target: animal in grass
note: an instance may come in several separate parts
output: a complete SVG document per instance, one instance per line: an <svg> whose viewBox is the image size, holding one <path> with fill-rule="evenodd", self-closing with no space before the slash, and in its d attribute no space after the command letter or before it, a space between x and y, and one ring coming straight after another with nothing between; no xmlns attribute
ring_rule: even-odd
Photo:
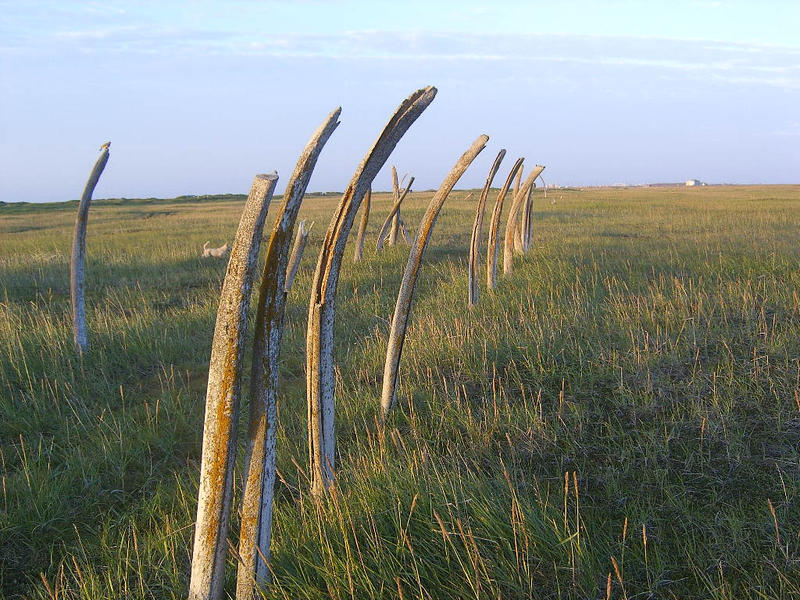
<svg viewBox="0 0 800 600"><path fill-rule="evenodd" d="M111 142L109 141L108 141L101 145L100 150L109 149L110 147Z"/></svg>
<svg viewBox="0 0 800 600"><path fill-rule="evenodd" d="M202 258L211 257L215 257L219 258L224 256L228 252L229 248L227 242L223 245L217 248L212 248L208 247L209 242L206 241L203 246L203 251Z"/></svg>

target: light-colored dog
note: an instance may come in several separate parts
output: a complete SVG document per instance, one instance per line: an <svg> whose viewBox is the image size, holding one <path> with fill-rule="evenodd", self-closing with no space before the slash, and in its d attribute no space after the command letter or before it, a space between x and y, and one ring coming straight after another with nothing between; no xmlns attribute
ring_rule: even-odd
<svg viewBox="0 0 800 600"><path fill-rule="evenodd" d="M217 248L212 248L208 247L209 242L207 240L203 246L203 252L202 257L215 257L219 258L224 256L228 252L229 248L227 242L224 245Z"/></svg>

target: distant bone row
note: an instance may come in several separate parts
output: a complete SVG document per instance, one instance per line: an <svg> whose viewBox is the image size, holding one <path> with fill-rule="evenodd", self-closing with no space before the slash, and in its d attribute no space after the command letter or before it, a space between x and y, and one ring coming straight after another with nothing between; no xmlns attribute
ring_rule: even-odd
<svg viewBox="0 0 800 600"><path fill-rule="evenodd" d="M274 173L256 176L247 199L233 245L214 248L204 243L202 257L230 256L220 298L209 366L198 502L189 591L189 599L222 599L232 498L248 309L267 212L279 177ZM290 255L292 235L306 188L323 147L338 125L341 108L334 110L318 128L300 156L288 184L268 242L259 291L251 365L250 408L242 498L236 599L256 599L268 582L276 456L278 364L287 294L293 282L311 227L300 221ZM354 261L361 261L371 202L371 184L398 142L437 94L435 86L418 90L403 101L357 169L331 221L318 256L308 311L306 366L311 491L314 497L323 498L335 480L334 324L338 278L347 239L363 200L364 207L355 242ZM375 251L396 243L401 235L411 247L400 287L390 329L382 386L381 411L384 422L395 402L399 363L418 275L439 212L456 183L489 141L483 134L460 157L431 200L412 243L400 214L401 203L410 194L413 176L404 188L392 166L393 205L378 234ZM490 220L487 256L487 289L497 286L498 235L505 198L514 183L503 243L503 274L511 273L513 254L528 252L532 245L533 188L544 167L537 164L522 182L522 157L515 162L497 196ZM92 193L108 160L110 142L106 142L91 173L78 208L71 266L71 292L74 340L79 354L89 349L84 298L84 274L86 226ZM476 275L486 201L506 151L502 149L492 165L478 201L469 250L468 273L468 298L470 307L478 303L479 287Z"/></svg>

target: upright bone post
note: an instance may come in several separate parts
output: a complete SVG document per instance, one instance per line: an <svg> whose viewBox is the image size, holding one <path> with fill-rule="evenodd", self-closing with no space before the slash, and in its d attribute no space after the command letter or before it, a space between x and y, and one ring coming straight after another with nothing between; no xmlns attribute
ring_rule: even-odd
<svg viewBox="0 0 800 600"><path fill-rule="evenodd" d="M396 199L395 203L386 219L385 220L379 233L376 244L376 251L381 251L383 247L387 232L391 226L394 231L394 223L399 214L399 210L402 203L405 198L411 190L411 187L414 181L414 177L411 178L407 186ZM390 237L390 246L392 243ZM398 223L398 230L399 228L399 221Z"/></svg>
<svg viewBox="0 0 800 600"><path fill-rule="evenodd" d="M206 401L196 523L189 590L189 600L217 600L222 597L225 575L225 561L233 485L233 468L235 460L237 424L241 385L244 344L251 291L265 219L278 177L275 173L268 175L257 175L253 183L240 220L221 293L211 353Z"/></svg>
<svg viewBox="0 0 800 600"><path fill-rule="evenodd" d="M456 183L475 158L484 149L489 137L481 134L460 158L447 176L434 196L421 220L419 230L413 243L400 287L391 325L383 378L381 403L383 419L385 419L395 402L396 387L399 364L410 312L413 295L425 251L439 213L445 200Z"/></svg>
<svg viewBox="0 0 800 600"><path fill-rule="evenodd" d="M521 232L517 226L516 220L514 226L514 247L516 251L521 252L522 250L522 241ZM519 193L523 174L524 168L521 168L518 172L515 180L514 191L512 198L512 205L513 203L513 199L517 197Z"/></svg>
<svg viewBox="0 0 800 600"><path fill-rule="evenodd" d="M523 230L526 217L527 199L520 211L521 214L519 218L513 225L514 234L513 237L513 244L514 252L518 254L524 253L524 247ZM530 192L525 197L530 200Z"/></svg>
<svg viewBox="0 0 800 600"><path fill-rule="evenodd" d="M354 262L358 262L362 257L364 241L369 218L371 199L371 186L367 192L364 199L364 207L356 239L354 253Z"/></svg>
<svg viewBox="0 0 800 600"><path fill-rule="evenodd" d="M313 222L306 228L306 221L302 220L298 224L297 232L291 255L287 266L285 283L284 288L288 294L291 288L302 257L303 252L309 235L314 224Z"/></svg>
<svg viewBox="0 0 800 600"><path fill-rule="evenodd" d="M487 288L492 291L496 284L497 273L498 235L500 220L504 199L511 185L513 179L523 162L524 158L519 158L513 166L506 180L497 197L493 211L489 229L489 233L487 253Z"/></svg>
<svg viewBox="0 0 800 600"><path fill-rule="evenodd" d="M310 178L323 147L339 123L338 118L341 112L340 107L330 114L315 132L302 153L286 187L282 206L277 217L268 243L260 286L256 320L251 373L250 412L242 508L236 600L251 600L259 596L257 590L268 581L276 455L277 397L279 366L278 361L283 330L288 281L287 272L287 259L294 226Z"/></svg>
<svg viewBox="0 0 800 600"><path fill-rule="evenodd" d="M529 174L521 188L513 199L512 205L507 219L504 243L504 274L509 274L512 270L513 254L515 250L515 238L517 233L523 229L519 225L519 217L520 209L529 201L531 193L535 180L545 167L537 164Z"/></svg>
<svg viewBox="0 0 800 600"><path fill-rule="evenodd" d="M399 231L399 219L400 221L399 204L401 203L400 188L396 167L393 164L391 168L393 189L393 195L397 209L393 216L391 228L388 241L391 246L396 245ZM409 190L411 186L411 181L405 189Z"/></svg>
<svg viewBox="0 0 800 600"><path fill-rule="evenodd" d="M309 437L310 471L312 479L312 493L317 496L324 494L333 480L335 451L333 333L337 287L341 261L348 235L361 202L375 176L385 163L396 145L408 129L433 100L437 90L430 86L412 93L398 108L358 168L343 196L326 234L319 256L313 281L309 307L306 360Z"/></svg>
<svg viewBox="0 0 800 600"><path fill-rule="evenodd" d="M528 192L522 211L521 219L518 230L520 234L521 241L519 250L517 249L515 237L515 250L523 254L528 252L530 244L531 225L533 206L533 188L536 188L535 183Z"/></svg>
<svg viewBox="0 0 800 600"><path fill-rule="evenodd" d="M506 153L506 149L501 149L498 154L489 172L476 209L476 214L473 227L470 245L470 251L468 265L468 295L469 305L472 306L477 303L479 295L479 285L476 276L476 270L479 263L479 253L481 241L482 225L484 216L486 200L492 183L495 176Z"/></svg>
<svg viewBox="0 0 800 600"><path fill-rule="evenodd" d="M88 214L93 192L106 165L109 157L109 145L104 143L100 154L91 172L84 189L79 205L74 232L70 274L70 287L73 322L73 336L76 349L80 355L88 349L88 332L86 316L84 291L85 285L85 255Z"/></svg>
<svg viewBox="0 0 800 600"><path fill-rule="evenodd" d="M525 252L527 252L531 249L533 237L533 199L532 195L530 200L526 206L528 215L527 226L524 233L525 237ZM544 197L547 198L547 187L540 172L539 179L542 183L544 191Z"/></svg>

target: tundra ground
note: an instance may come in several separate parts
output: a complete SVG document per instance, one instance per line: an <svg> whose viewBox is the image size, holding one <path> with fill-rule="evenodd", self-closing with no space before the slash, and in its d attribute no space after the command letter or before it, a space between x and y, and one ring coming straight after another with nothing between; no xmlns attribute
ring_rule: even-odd
<svg viewBox="0 0 800 600"><path fill-rule="evenodd" d="M601 189L535 191L534 246L491 295L485 291L485 232L479 305L468 309L466 263L476 197L459 190L447 200L426 255L400 367L399 401L385 428L376 422L388 326L408 252L404 243L374 254L375 235L392 203L389 194L375 194L363 259L352 264L352 243L342 271L336 327L338 472L334 495L319 505L308 494L304 359L306 312L313 264L339 195L310 195L299 216L315 223L288 305L282 359L272 598L602 598L609 588L614 598L800 598L800 186ZM203 241L215 246L233 240L243 196L95 202L90 212L87 240L87 313L91 348L81 359L73 353L69 309L69 259L76 204L0 205L0 594L10 598L183 598L187 592L208 359L225 259L201 259ZM416 192L405 202L402 215L412 235L432 193Z"/></svg>

